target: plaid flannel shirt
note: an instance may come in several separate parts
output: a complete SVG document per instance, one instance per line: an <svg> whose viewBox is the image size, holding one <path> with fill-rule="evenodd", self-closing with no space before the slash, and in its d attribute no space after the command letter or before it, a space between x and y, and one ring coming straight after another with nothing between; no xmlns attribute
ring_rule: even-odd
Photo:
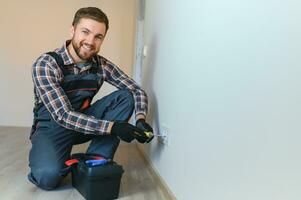
<svg viewBox="0 0 301 200"><path fill-rule="evenodd" d="M60 125L68 129L87 134L97 134L95 135L109 134L108 129L109 121L95 118L94 116L86 115L73 109L71 104L60 84L63 79L63 74L59 67L53 58L47 54L43 54L37 59L32 68L32 77L34 85L34 90L35 106L40 103L44 104L54 120ZM136 116L140 114L146 116L148 105L147 94L136 84L134 80L129 77L111 62L103 57L98 55L101 71L97 74L100 76L100 85L105 81L115 86L119 89L129 89L133 94L135 102L135 112ZM63 59L65 65L70 65L74 63L67 50L67 46L70 41L67 41L62 47L55 50ZM74 67L71 73L75 73L78 68ZM94 58L92 62L96 62Z"/></svg>

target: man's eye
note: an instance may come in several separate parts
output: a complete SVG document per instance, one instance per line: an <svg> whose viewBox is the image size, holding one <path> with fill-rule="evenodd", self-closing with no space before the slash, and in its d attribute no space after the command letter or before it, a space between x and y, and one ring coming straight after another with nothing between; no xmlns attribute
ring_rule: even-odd
<svg viewBox="0 0 301 200"><path fill-rule="evenodd" d="M83 34L87 35L88 33L88 31L84 31L86 30L82 31Z"/></svg>

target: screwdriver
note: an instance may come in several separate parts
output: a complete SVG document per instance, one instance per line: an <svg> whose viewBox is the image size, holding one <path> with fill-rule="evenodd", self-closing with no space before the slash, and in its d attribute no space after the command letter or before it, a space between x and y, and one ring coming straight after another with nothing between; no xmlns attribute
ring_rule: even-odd
<svg viewBox="0 0 301 200"><path fill-rule="evenodd" d="M163 135L154 134L153 132L149 132L145 131L144 134L148 137L156 136L157 137L166 137ZM134 133L137 135L141 136L141 134L135 131Z"/></svg>
<svg viewBox="0 0 301 200"><path fill-rule="evenodd" d="M153 132L144 132L148 138L149 137L153 136L160 137L166 137L163 135L154 134Z"/></svg>
<svg viewBox="0 0 301 200"><path fill-rule="evenodd" d="M138 132L135 131L134 133L139 136L142 137L146 138L146 142L149 143L152 139L154 136L161 137L165 137L162 135L154 134L153 132L149 131L144 131L144 135L142 135Z"/></svg>

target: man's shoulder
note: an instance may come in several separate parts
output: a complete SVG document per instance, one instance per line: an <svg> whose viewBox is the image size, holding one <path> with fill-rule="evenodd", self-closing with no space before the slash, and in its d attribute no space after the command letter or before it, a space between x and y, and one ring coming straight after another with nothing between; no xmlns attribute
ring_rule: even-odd
<svg viewBox="0 0 301 200"><path fill-rule="evenodd" d="M105 62L109 61L108 60L108 59L102 56L97 54L96 56L97 58L100 63Z"/></svg>
<svg viewBox="0 0 301 200"><path fill-rule="evenodd" d="M106 58L100 55L97 55L97 57L98 61L102 68L111 67L111 66L116 67L117 67L113 62Z"/></svg>
<svg viewBox="0 0 301 200"><path fill-rule="evenodd" d="M51 76L55 75L60 81L62 77L62 73L56 61L51 55L47 54L48 52L40 55L33 64L32 67L32 72L33 76L41 75L50 77Z"/></svg>
<svg viewBox="0 0 301 200"><path fill-rule="evenodd" d="M33 67L47 67L47 66L52 68L56 68L56 63L54 58L49 54L47 53L49 52L44 52L46 53L43 53L37 58L33 64ZM56 50L52 52L55 52L59 54L59 51L58 53Z"/></svg>

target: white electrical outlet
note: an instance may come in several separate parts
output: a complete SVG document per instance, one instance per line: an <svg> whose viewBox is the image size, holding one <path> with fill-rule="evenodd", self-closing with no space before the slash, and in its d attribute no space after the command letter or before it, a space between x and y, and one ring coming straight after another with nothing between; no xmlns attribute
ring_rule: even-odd
<svg viewBox="0 0 301 200"><path fill-rule="evenodd" d="M169 128L167 126L163 125L161 126L159 132L160 130L160 139L159 139L162 144L163 142L163 144L168 146L170 145L170 141Z"/></svg>

